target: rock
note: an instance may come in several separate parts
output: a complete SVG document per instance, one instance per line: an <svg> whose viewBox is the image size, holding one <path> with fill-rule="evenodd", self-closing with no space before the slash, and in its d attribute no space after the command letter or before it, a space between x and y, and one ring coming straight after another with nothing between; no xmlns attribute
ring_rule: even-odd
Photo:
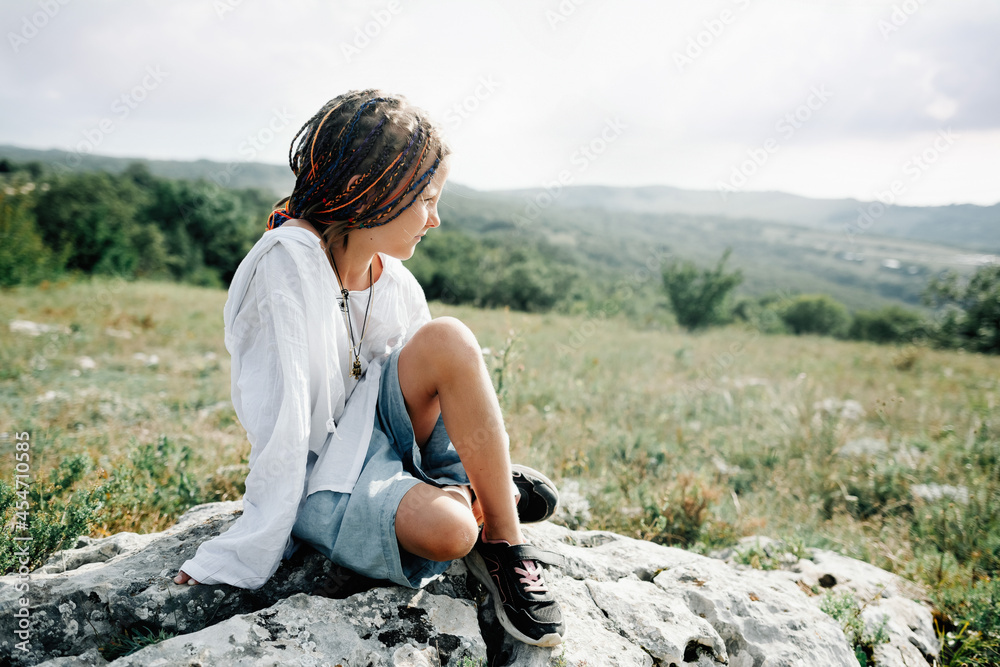
<svg viewBox="0 0 1000 667"><path fill-rule="evenodd" d="M847 587L866 602L864 621L876 627L886 615L890 642L875 649L883 665L925 665L937 648L929 612L917 587L865 563L820 550L780 570L762 571L606 532L570 530L547 522L524 527L530 542L564 557L565 566L547 571L546 580L562 606L568 629L562 647L535 648L510 639L497 622L490 597L459 560L422 591L372 581L341 569L307 547L299 550L261 590L249 591L228 586L174 585L171 578L202 541L226 528L241 508L237 501L195 507L167 531L146 536L124 533L98 540L81 539L78 548L59 553L31 576L31 653L13 648L17 576L0 577L0 655L11 655L13 665L85 666L106 664L99 650L128 629L162 630L178 635L107 664L118 666L193 664L399 665L446 667L454 665L678 666L776 667L809 664L856 667L857 661L838 623L819 610L821 597L812 593L821 578L833 577L835 590ZM782 542L756 542L782 556Z"/></svg>
<svg viewBox="0 0 1000 667"><path fill-rule="evenodd" d="M853 422L862 419L865 415L865 411L860 402L851 399L841 400L834 398L828 398L813 403L813 410L818 414L829 416L837 416L841 421Z"/></svg>
<svg viewBox="0 0 1000 667"><path fill-rule="evenodd" d="M44 566L35 570L34 575L64 572L70 570L75 570L87 564L104 562L120 553L140 550L152 541L156 539L158 534L148 534L144 535L127 532L123 532L101 539L94 540L89 538L78 540L77 548L58 552L51 557Z"/></svg>
<svg viewBox="0 0 1000 667"><path fill-rule="evenodd" d="M185 513L174 526L164 532L146 535L124 533L91 542L84 547L55 554L46 565L31 574L29 593L32 629L31 652L14 651L16 619L12 615L23 593L15 588L19 581L16 576L0 576L0 655L12 655L14 665L29 665L52 657L77 655L106 643L111 635L133 627L162 628L170 632L191 633L235 615L260 610L295 593L311 592L336 575L336 567L316 552L298 554L280 567L273 578L262 589L251 591L225 586L178 586L171 581L181 563L192 556L203 540L224 530L242 509L241 501L198 506Z"/></svg>
<svg viewBox="0 0 1000 667"><path fill-rule="evenodd" d="M924 457L920 450L913 447L898 446L890 449L888 441L879 438L863 437L850 440L838 450L838 455L845 458L856 457L866 457L888 461L892 461L897 464L911 468L917 468Z"/></svg>
<svg viewBox="0 0 1000 667"><path fill-rule="evenodd" d="M969 489L965 485L960 486L933 484L916 484L911 487L911 492L913 496L929 502L933 502L945 498L963 504L968 504L969 500Z"/></svg>
<svg viewBox="0 0 1000 667"><path fill-rule="evenodd" d="M486 648L481 636L474 603L400 587L371 589L342 601L299 593L279 602L267 609L234 617L194 633L180 636L146 648L111 663L116 667L151 667L159 665L193 664L237 666L287 663L298 665L385 665L423 667L453 667L485 660Z"/></svg>
<svg viewBox="0 0 1000 667"><path fill-rule="evenodd" d="M874 656L879 667L923 667L934 662L939 650L931 609L922 601L926 597L924 591L914 583L867 563L826 550L809 549L811 559L801 559L787 571L775 572L777 576L786 576L805 590L820 585L836 595L850 590L862 607L862 618L869 629L874 630L887 617L886 629L889 635L889 642L876 646ZM818 604L823 600L817 596L812 599Z"/></svg>
<svg viewBox="0 0 1000 667"><path fill-rule="evenodd" d="M578 480L564 480L560 483L559 492L559 500L552 521L572 529L576 529L589 523L591 519L590 504Z"/></svg>
<svg viewBox="0 0 1000 667"><path fill-rule="evenodd" d="M743 472L743 469L737 465L731 465L724 460L721 456L717 455L713 457L713 464L720 475L727 476L734 476Z"/></svg>
<svg viewBox="0 0 1000 667"><path fill-rule="evenodd" d="M72 331L64 325L55 325L43 324L25 320L13 320L9 322L9 330L14 333L22 333L36 337L46 333L69 335Z"/></svg>
<svg viewBox="0 0 1000 667"><path fill-rule="evenodd" d="M40 663L38 667L102 667L109 664L103 657L96 648L92 648L77 656L59 657Z"/></svg>
<svg viewBox="0 0 1000 667"><path fill-rule="evenodd" d="M838 452L841 457L855 457L859 456L880 457L887 455L889 449L887 440L877 438L863 437L848 441Z"/></svg>

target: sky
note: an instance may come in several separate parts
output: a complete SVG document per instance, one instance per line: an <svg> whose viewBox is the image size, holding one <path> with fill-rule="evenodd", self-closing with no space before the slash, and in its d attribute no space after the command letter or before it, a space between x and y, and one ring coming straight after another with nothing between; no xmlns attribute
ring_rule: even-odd
<svg viewBox="0 0 1000 667"><path fill-rule="evenodd" d="M1000 4L994 0L741 0L657 1L529 0L325 2L308 0L3 0L0 13L5 42L0 47L0 144L157 159L286 162L289 143L300 126L328 100L351 89L376 88L404 96L440 122L454 151L450 180L481 190L592 184L623 186L663 185L720 192L777 190L811 197L873 199L909 205L1000 202Z"/></svg>

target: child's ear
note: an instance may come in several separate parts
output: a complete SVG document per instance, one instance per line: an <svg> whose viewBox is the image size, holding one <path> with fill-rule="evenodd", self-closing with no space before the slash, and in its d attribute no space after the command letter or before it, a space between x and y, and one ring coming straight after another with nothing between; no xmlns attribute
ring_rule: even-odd
<svg viewBox="0 0 1000 667"><path fill-rule="evenodd" d="M354 174L349 180L347 185L348 189L353 184L360 178L360 174ZM356 214L362 214L365 207L364 202L355 209ZM362 198L362 202L364 201Z"/></svg>

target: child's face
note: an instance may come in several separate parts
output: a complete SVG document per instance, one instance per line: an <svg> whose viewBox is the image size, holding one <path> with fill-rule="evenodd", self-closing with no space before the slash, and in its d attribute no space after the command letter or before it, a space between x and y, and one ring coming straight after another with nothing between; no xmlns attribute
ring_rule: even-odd
<svg viewBox="0 0 1000 667"><path fill-rule="evenodd" d="M421 237L431 229L441 224L438 216L437 207L449 170L449 165L447 159L439 166L430 182L416 200L401 214L389 223L366 230L379 251L402 260L410 259Z"/></svg>

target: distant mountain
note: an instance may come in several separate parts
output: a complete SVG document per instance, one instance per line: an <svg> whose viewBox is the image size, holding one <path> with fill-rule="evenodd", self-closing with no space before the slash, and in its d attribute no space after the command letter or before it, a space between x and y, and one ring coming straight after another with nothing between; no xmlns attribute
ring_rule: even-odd
<svg viewBox="0 0 1000 667"><path fill-rule="evenodd" d="M736 220L745 219L783 223L841 234L845 237L872 235L940 243L986 253L1000 253L1000 205L980 206L970 204L928 207L884 206L879 202L863 202L853 199L813 199L780 192L728 192L724 198L716 191L684 190L667 186L653 186L628 188L601 186L571 186L556 195L549 206L561 208L586 208L625 212L723 217ZM544 188L492 191L483 194L496 198L546 201Z"/></svg>
<svg viewBox="0 0 1000 667"><path fill-rule="evenodd" d="M714 264L728 246L733 249L731 265L742 269L746 278L739 291L750 296L776 292L828 293L853 309L870 308L901 302L917 308L928 278L946 268L968 275L976 265L995 260L1000 251L1000 206L884 207L850 199L821 200L780 193L729 193L725 200L716 192L683 190L666 186L630 188L595 186L568 186L554 196L541 188L498 191L480 191L449 181L442 199L441 211L444 224L475 235L540 235L562 252L572 254L589 273L624 277L630 287L652 294L659 291L658 271L642 273L651 261L691 260L703 266ZM294 181L287 166L243 162L169 161L87 155L0 146L0 157L19 162L59 163L75 169L120 172L133 162L144 162L153 174L165 178L204 179L232 187L257 187L281 197L289 193ZM859 206L872 217L859 224Z"/></svg>
<svg viewBox="0 0 1000 667"><path fill-rule="evenodd" d="M186 161L152 160L144 158L114 157L89 154L81 154L60 150L36 150L0 144L0 157L19 162L37 161L58 168L59 164L72 170L103 171L120 174L130 164L138 161L147 165L152 174L165 178L195 180L204 179L225 187L240 188L261 188L279 197L288 195L294 184L294 178L288 166L253 162L234 161L229 163L206 160Z"/></svg>
<svg viewBox="0 0 1000 667"><path fill-rule="evenodd" d="M459 186L448 188L462 196L528 203L532 201L547 202L547 208L593 209L611 212L719 217L735 220L757 220L815 229L846 237L881 236L937 243L978 252L1000 254L1000 205L982 206L968 204L930 207L889 206L852 199L815 199L779 192L733 192L723 197L716 191L685 190L668 186L624 187L596 186L568 186L551 198L543 188L484 191ZM295 181L287 166L254 162L174 161L82 155L60 150L38 150L0 145L0 157L22 162L35 160L48 164L63 164L79 169L120 173L132 162L144 162L156 176L192 180L205 179L227 187L258 187L278 196L288 195Z"/></svg>

